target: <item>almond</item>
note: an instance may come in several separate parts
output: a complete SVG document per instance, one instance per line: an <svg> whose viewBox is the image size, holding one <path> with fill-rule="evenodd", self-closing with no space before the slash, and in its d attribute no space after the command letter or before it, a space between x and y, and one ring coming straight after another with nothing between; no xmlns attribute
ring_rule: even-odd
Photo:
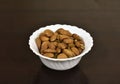
<svg viewBox="0 0 120 84"><path fill-rule="evenodd" d="M52 42L50 42L48 46L49 46L50 49L55 49L56 47L54 43Z"/></svg>
<svg viewBox="0 0 120 84"><path fill-rule="evenodd" d="M41 41L48 41L50 39L46 36L42 35L43 36L40 36Z"/></svg>
<svg viewBox="0 0 120 84"><path fill-rule="evenodd" d="M69 46L67 47L75 47L75 44L71 43L67 45Z"/></svg>
<svg viewBox="0 0 120 84"><path fill-rule="evenodd" d="M50 41L46 41L41 44L41 48L40 52L41 52L46 49L48 48L49 42Z"/></svg>
<svg viewBox="0 0 120 84"><path fill-rule="evenodd" d="M85 49L85 48L84 44L79 44L81 45L81 49Z"/></svg>
<svg viewBox="0 0 120 84"><path fill-rule="evenodd" d="M67 38L71 38L69 36L65 35L59 35L59 39L62 40Z"/></svg>
<svg viewBox="0 0 120 84"><path fill-rule="evenodd" d="M39 50L41 46L41 41L38 36L35 40L36 42L36 44L38 48Z"/></svg>
<svg viewBox="0 0 120 84"><path fill-rule="evenodd" d="M76 41L75 43L76 47L83 49L85 48L83 43L80 42L82 41Z"/></svg>
<svg viewBox="0 0 120 84"><path fill-rule="evenodd" d="M57 35L59 34L55 33L51 36L50 41L55 41L57 39Z"/></svg>
<svg viewBox="0 0 120 84"><path fill-rule="evenodd" d="M80 54L79 50L75 47L72 47L71 49L73 53L74 51L75 55L79 55Z"/></svg>
<svg viewBox="0 0 120 84"><path fill-rule="evenodd" d="M61 52L61 49L60 48L56 48L56 52L59 53Z"/></svg>
<svg viewBox="0 0 120 84"><path fill-rule="evenodd" d="M64 53L68 56L71 57L75 56L75 55L72 51L68 49L64 49L63 52Z"/></svg>
<svg viewBox="0 0 120 84"><path fill-rule="evenodd" d="M55 53L57 51L53 49L46 49L42 52L47 53Z"/></svg>
<svg viewBox="0 0 120 84"><path fill-rule="evenodd" d="M73 39L64 39L63 42L68 44L73 43Z"/></svg>
<svg viewBox="0 0 120 84"><path fill-rule="evenodd" d="M43 33L40 33L39 37L44 36L46 35L42 32Z"/></svg>
<svg viewBox="0 0 120 84"><path fill-rule="evenodd" d="M64 31L64 29L62 28L60 28L55 32L60 33L62 31Z"/></svg>
<svg viewBox="0 0 120 84"><path fill-rule="evenodd" d="M60 54L56 57L59 59L67 58L67 55L63 53Z"/></svg>
<svg viewBox="0 0 120 84"><path fill-rule="evenodd" d="M53 31L52 31L48 29L44 31L44 34L49 37L50 37L54 34Z"/></svg>
<svg viewBox="0 0 120 84"><path fill-rule="evenodd" d="M56 42L52 42L56 47L58 44L58 42L54 41Z"/></svg>
<svg viewBox="0 0 120 84"><path fill-rule="evenodd" d="M82 53L83 50L80 48L78 48L79 52L79 54Z"/></svg>
<svg viewBox="0 0 120 84"><path fill-rule="evenodd" d="M62 49L64 49L68 46L64 43L58 43L58 47Z"/></svg>
<svg viewBox="0 0 120 84"><path fill-rule="evenodd" d="M63 30L65 29L61 28L57 30L57 32L63 35L72 36L72 34L67 30Z"/></svg>
<svg viewBox="0 0 120 84"><path fill-rule="evenodd" d="M81 47L81 42L79 41L75 41L76 48L77 47Z"/></svg>
<svg viewBox="0 0 120 84"><path fill-rule="evenodd" d="M74 39L81 40L81 37L79 35L75 34L72 35L72 36Z"/></svg>
<svg viewBox="0 0 120 84"><path fill-rule="evenodd" d="M54 55L53 53L47 53L43 54L43 55L51 58L55 56Z"/></svg>

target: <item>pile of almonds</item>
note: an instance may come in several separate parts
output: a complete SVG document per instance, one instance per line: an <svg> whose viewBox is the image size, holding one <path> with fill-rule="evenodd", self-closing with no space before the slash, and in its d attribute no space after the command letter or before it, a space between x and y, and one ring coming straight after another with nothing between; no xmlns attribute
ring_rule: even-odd
<svg viewBox="0 0 120 84"><path fill-rule="evenodd" d="M56 58L60 59L73 57L79 55L84 49L85 48L84 43L80 36L76 35L78 34L73 34L68 31L69 30L65 30L62 28L60 28L54 32L48 29L47 29L39 35L36 39L36 43L40 53L41 54L48 57L52 58Z"/></svg>

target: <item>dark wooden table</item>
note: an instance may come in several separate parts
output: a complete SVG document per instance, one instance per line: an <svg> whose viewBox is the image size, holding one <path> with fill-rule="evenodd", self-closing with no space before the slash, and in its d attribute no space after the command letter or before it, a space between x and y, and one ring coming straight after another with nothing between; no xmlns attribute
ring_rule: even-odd
<svg viewBox="0 0 120 84"><path fill-rule="evenodd" d="M120 84L120 0L58 0L60 1L54 0L18 0L20 1L14 0L0 0L0 84ZM84 56L78 65L74 68L70 70L59 72L61 71L56 71L49 69L44 66L36 55L32 53L33 52L29 49L28 42L29 36L37 29L44 26L54 24L58 24L56 23L62 24L77 25L75 26L81 27L89 32L90 32L94 39L94 46L91 51L91 52Z"/></svg>

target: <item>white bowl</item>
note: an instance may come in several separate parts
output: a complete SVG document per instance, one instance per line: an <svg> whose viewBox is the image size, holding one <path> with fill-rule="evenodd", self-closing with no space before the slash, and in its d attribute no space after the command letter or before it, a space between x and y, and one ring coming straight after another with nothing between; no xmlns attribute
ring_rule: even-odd
<svg viewBox="0 0 120 84"><path fill-rule="evenodd" d="M89 33L82 29L75 26L68 25L54 24L56 25L45 26L47 27L42 27L37 30L30 36L29 40L29 44L30 48L33 52L34 53L38 56L39 56L43 64L49 68L56 70L66 70L72 68L77 65L80 61L82 57L83 56L90 51L93 45L93 39ZM49 29L53 31L55 31L60 28L64 28L62 29L68 30L72 33L75 33L79 35L83 40L85 44L85 48L81 54L77 56L69 58L63 59L59 59L51 58L41 55L38 50L35 40L39 35L40 33L47 29Z"/></svg>

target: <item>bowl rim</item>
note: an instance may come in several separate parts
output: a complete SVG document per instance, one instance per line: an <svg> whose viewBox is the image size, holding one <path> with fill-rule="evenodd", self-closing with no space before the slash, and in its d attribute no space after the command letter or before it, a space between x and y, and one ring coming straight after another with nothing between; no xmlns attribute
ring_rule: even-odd
<svg viewBox="0 0 120 84"><path fill-rule="evenodd" d="M28 45L29 43L29 47L32 51L32 52L41 58L48 59L46 60L59 61L64 61L71 60L79 58L83 56L89 52L93 46L93 37L89 34L91 33L89 33L85 30L79 27L75 26L73 26L65 24L54 24L54 25L50 25L43 27L41 27L33 32L31 36L30 34ZM62 59L57 59L44 56L37 52L31 47L31 43L30 43L33 35L42 28L45 28L51 26L57 26L55 25L61 26L68 26L75 27L82 30L83 31L88 34L91 40L91 46L90 44L89 48L86 52L82 53L79 55L74 57Z"/></svg>

